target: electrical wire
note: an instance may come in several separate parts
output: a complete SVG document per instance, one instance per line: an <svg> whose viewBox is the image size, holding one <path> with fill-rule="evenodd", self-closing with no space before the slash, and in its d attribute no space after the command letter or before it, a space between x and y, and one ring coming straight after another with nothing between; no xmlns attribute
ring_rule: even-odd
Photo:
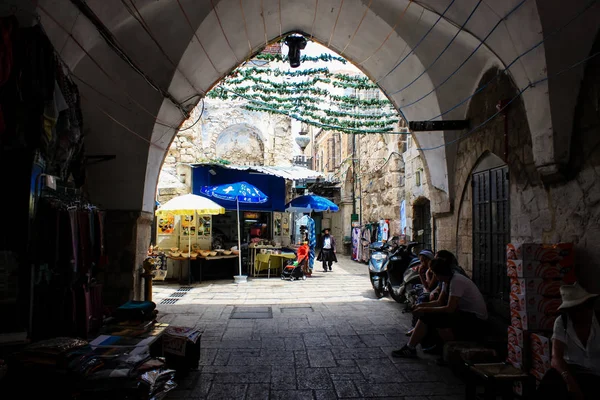
<svg viewBox="0 0 600 400"><path fill-rule="evenodd" d="M313 20L311 30L311 40L314 39L314 31L318 8L319 0L315 0L315 7ZM281 25L281 11L280 13L280 27Z"/></svg>
<svg viewBox="0 0 600 400"><path fill-rule="evenodd" d="M162 97L167 99L173 103L175 107L179 109L183 116L187 118L187 110L168 90L164 89L147 74L136 63L127 53L114 35L87 3L83 0L70 0L73 5L81 12L94 27L109 48L120 58L153 89L159 93Z"/></svg>
<svg viewBox="0 0 600 400"><path fill-rule="evenodd" d="M167 149L160 146L147 139L122 123L115 118L108 112L103 108L97 104L97 102L92 101L88 99L82 94L80 94L81 98L87 100L91 104L95 106L104 114L111 120L115 123L120 126L128 132L132 134L150 145L155 147L163 151L167 151Z"/></svg>
<svg viewBox="0 0 600 400"><path fill-rule="evenodd" d="M263 0L261 0L261 16L263 23L264 34L265 40L265 49L268 45L268 39L267 30L264 12L264 7Z"/></svg>
<svg viewBox="0 0 600 400"><path fill-rule="evenodd" d="M402 88L390 94L391 97L396 94L401 92L409 87L413 84L425 74L441 57L448 49L458 36L464 29L466 25L472 17L482 2L484 0L478 0L478 2L472 10L468 17L460 27L459 29L445 47L439 55L435 58L431 64L427 67L415 78L409 83Z"/></svg>
<svg viewBox="0 0 600 400"><path fill-rule="evenodd" d="M241 63L232 47L230 42L225 32L216 8L214 4L214 0L210 0L211 6L221 30L226 41L238 65L241 64Z"/></svg>
<svg viewBox="0 0 600 400"><path fill-rule="evenodd" d="M192 33L205 54L208 60L215 71L220 74L220 72L215 65L209 55L206 49L199 38L196 31L193 26L190 20L188 15L180 1L181 0L177 0L177 2L183 14Z"/></svg>
<svg viewBox="0 0 600 400"><path fill-rule="evenodd" d="M467 62L481 47L490 36L497 28L504 21L514 12L524 4L526 0L523 0L519 3L504 16L504 18L500 19L485 37L480 42L464 61L446 78L442 82L437 85L430 91L416 100L401 107L402 108L406 108L411 106L417 103L427 97L442 86L456 74Z"/></svg>
<svg viewBox="0 0 600 400"><path fill-rule="evenodd" d="M201 99L202 103L202 108L200 114L195 122L191 125L183 129L179 129L178 133L179 132L181 132L186 131L194 127L201 119L203 115L205 109L205 105L204 98Z"/></svg>
<svg viewBox="0 0 600 400"><path fill-rule="evenodd" d="M373 57L385 44L388 41L392 34L394 32L406 13L409 8L413 3L413 0L409 0L409 2L405 8L404 9L396 23L392 28L384 40L381 44L371 55L357 65L361 65L363 64Z"/></svg>
<svg viewBox="0 0 600 400"><path fill-rule="evenodd" d="M373 0L370 0L353 34L343 49L339 54L343 56L346 50L349 46L355 37L365 18L367 14L370 9Z"/></svg>
<svg viewBox="0 0 600 400"><path fill-rule="evenodd" d="M337 16L333 27L331 32L327 47L330 47L335 31L337 26L342 9L343 8L344 0L340 0L340 4Z"/></svg>
<svg viewBox="0 0 600 400"><path fill-rule="evenodd" d="M239 0L239 3L243 20L244 24L244 27L248 43L249 49L249 53L252 54L252 47L248 32L248 28L246 19L244 11L242 1L244 0Z"/></svg>
<svg viewBox="0 0 600 400"><path fill-rule="evenodd" d="M148 110L141 104L120 84L110 75L76 38L61 24L41 5L39 5L40 10L45 14L61 29L70 37L73 41L86 55L99 69L107 78L135 104L142 110L146 113L151 116L157 121L166 126L169 126L157 118L159 117Z"/></svg>
<svg viewBox="0 0 600 400"><path fill-rule="evenodd" d="M513 65L523 57L533 51L555 35L559 33L584 14L589 9L596 4L599 0L594 0L590 2L574 15L569 21L546 36L533 46L513 59L504 69L500 71L492 78L487 82L481 86L472 94L442 113L431 118L427 121L432 121L449 113L464 104L495 81L500 76L510 70Z"/></svg>
<svg viewBox="0 0 600 400"><path fill-rule="evenodd" d="M455 2L457 0L452 0L443 12L429 29L421 38L410 51L410 52L403 57L388 73L374 83L378 83L387 77L399 67L409 56L415 52L415 51L438 23L444 17L446 13Z"/></svg>
<svg viewBox="0 0 600 400"><path fill-rule="evenodd" d="M600 51L593 54L560 71L556 73L531 83L526 86L522 89L501 108L495 113L480 124L475 127L468 132L454 140L438 146L427 148L420 148L417 150L425 151L434 150L448 146L460 141L488 123L503 112L510 104L520 97L523 93L539 84L559 76L573 69L595 57L600 55Z"/></svg>
<svg viewBox="0 0 600 400"><path fill-rule="evenodd" d="M206 92L202 90L195 87L194 85L187 77L179 68L167 53L153 34L148 24L145 20L143 16L133 1L134 0L129 0L129 1L133 7L133 11L130 7L125 0L121 0L122 4L133 18L137 21L167 60L182 76L188 83L192 89L205 95L206 95Z"/></svg>

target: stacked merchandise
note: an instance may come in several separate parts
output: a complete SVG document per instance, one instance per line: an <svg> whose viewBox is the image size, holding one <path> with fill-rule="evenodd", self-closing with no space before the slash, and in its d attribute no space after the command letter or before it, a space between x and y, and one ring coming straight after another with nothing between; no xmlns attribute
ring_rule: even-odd
<svg viewBox="0 0 600 400"><path fill-rule="evenodd" d="M170 326L166 330L163 340L163 350L168 367L180 371L184 372L198 367L200 356L201 332L195 328L185 327L179 327Z"/></svg>
<svg viewBox="0 0 600 400"><path fill-rule="evenodd" d="M507 244L507 273L510 279L510 301L511 325L508 329L508 361L517 368L529 371L539 382L550 367L550 339L555 321L559 314L558 309L561 303L560 286L568 284L573 284L576 280L574 247L572 243L559 243L554 245L534 243ZM515 386L515 393L522 395L522 386Z"/></svg>
<svg viewBox="0 0 600 400"><path fill-rule="evenodd" d="M64 338L56 338L32 344L14 356L8 373L12 375L16 386L22 394L35 394L47 396L54 393L61 398L70 398L74 396L81 399L109 398L122 399L161 399L177 385L173 382L175 371L166 368L164 360L157 358L152 358L148 351L135 353L126 347L96 347L80 339ZM37 385L25 385L33 380Z"/></svg>

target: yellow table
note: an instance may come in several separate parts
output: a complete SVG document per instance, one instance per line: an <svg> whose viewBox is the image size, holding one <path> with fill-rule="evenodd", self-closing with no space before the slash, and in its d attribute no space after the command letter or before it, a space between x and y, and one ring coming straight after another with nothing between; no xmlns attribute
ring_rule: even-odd
<svg viewBox="0 0 600 400"><path fill-rule="evenodd" d="M271 262L272 268L277 268L280 272L282 269L284 259L296 259L296 255L293 253L286 253L276 254L270 253L272 254L268 254ZM278 250L281 248L268 247L264 247L260 246L262 247L257 247L251 248L253 251L251 255L251 264L249 264L253 266L253 276L257 276L257 268L256 251L261 249L274 250Z"/></svg>

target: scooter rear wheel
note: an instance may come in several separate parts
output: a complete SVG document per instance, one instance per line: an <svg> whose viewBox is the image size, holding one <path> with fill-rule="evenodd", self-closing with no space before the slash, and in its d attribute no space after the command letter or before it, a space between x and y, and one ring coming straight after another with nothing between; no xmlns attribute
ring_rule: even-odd
<svg viewBox="0 0 600 400"><path fill-rule="evenodd" d="M392 286L389 291L392 298L393 299L397 302L400 303L405 303L406 300L404 295L399 294L400 290L399 289L395 290Z"/></svg>

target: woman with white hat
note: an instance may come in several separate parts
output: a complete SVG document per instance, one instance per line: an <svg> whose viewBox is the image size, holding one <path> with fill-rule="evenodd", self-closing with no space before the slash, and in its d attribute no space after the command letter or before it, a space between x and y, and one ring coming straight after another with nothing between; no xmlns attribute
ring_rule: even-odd
<svg viewBox="0 0 600 400"><path fill-rule="evenodd" d="M562 303L559 308L561 315L555 322L552 339L552 369L546 373L537 391L537 398L542 399L598 399L600 388L598 384L600 377L600 313L597 300L600 295L587 292L578 282L572 285L565 285L560 288Z"/></svg>

